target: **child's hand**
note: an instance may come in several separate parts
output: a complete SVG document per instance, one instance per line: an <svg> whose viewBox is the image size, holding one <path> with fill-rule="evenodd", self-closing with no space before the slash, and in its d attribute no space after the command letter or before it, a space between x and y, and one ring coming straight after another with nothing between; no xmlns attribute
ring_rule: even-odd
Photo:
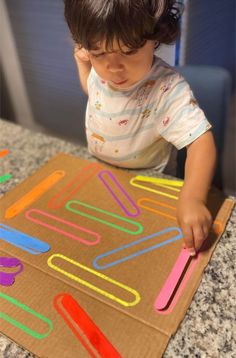
<svg viewBox="0 0 236 358"><path fill-rule="evenodd" d="M178 221L183 233L184 246L188 249L191 256L193 256L198 252L202 245L205 239L207 239L212 223L212 218L210 213L204 203L204 202L198 199L180 197L178 203L177 213L177 217Z"/></svg>
<svg viewBox="0 0 236 358"><path fill-rule="evenodd" d="M75 46L74 49L74 57L78 65L79 64L85 64L89 62L90 64L90 60L88 51L86 49L78 47L79 46Z"/></svg>
<svg viewBox="0 0 236 358"><path fill-rule="evenodd" d="M79 47L80 46L75 46L74 51L74 56L76 63L80 79L81 86L84 92L88 95L88 91L87 80L92 66L90 60L88 51L83 48Z"/></svg>

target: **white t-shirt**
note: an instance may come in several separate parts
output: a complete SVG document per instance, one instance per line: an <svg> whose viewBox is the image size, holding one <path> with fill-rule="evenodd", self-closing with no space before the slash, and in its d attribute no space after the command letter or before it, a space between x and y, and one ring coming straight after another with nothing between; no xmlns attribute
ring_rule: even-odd
<svg viewBox="0 0 236 358"><path fill-rule="evenodd" d="M88 78L88 101L86 113L86 132L89 152L102 160L116 166L128 168L146 168L155 167L159 172L163 171L169 159L172 145L179 149L187 146L211 127L203 112L199 107L188 84L181 75L170 66L159 58L155 56L153 65L149 73L140 81L128 89L116 90L111 88L108 83L99 78L93 68Z"/></svg>

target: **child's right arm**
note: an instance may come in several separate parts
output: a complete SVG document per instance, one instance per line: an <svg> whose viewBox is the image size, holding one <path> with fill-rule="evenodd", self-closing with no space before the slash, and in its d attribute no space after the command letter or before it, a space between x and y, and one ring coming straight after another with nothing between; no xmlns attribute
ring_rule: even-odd
<svg viewBox="0 0 236 358"><path fill-rule="evenodd" d="M76 46L74 50L74 57L76 62L80 80L81 86L84 92L88 95L87 80L91 70L91 63L89 59L89 57L86 50L83 48L79 48Z"/></svg>

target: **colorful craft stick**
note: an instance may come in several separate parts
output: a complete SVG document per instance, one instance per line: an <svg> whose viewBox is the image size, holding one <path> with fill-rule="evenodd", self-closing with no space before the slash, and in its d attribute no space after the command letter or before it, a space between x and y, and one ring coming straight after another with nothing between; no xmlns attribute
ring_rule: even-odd
<svg viewBox="0 0 236 358"><path fill-rule="evenodd" d="M38 254L49 251L50 247L48 244L34 237L32 237L24 233L4 224L0 223L0 239L2 239L8 243L20 248L21 249L35 255Z"/></svg>
<svg viewBox="0 0 236 358"><path fill-rule="evenodd" d="M9 150L8 149L4 149L0 151L0 157L3 157L9 154Z"/></svg>
<svg viewBox="0 0 236 358"><path fill-rule="evenodd" d="M97 175L111 194L112 196L127 216L134 217L140 215L140 210L135 203L131 198L112 173L108 170L103 170ZM109 184L109 180L113 184L111 185ZM119 195L116 194L117 190L118 190ZM126 202L126 205L123 204L123 202ZM131 210L127 208L130 206Z"/></svg>
<svg viewBox="0 0 236 358"><path fill-rule="evenodd" d="M117 229L124 232L134 235L142 233L143 229L143 227L141 224L130 219L125 218L104 210L82 202L77 200L72 200L68 202L67 203L65 207L70 211L74 212L74 213L88 218L99 222L106 225ZM132 225L133 226L139 228L135 231L133 231L129 229L116 224L115 223L104 220L92 215L88 214L77 209L78 206L80 206L88 208L96 212L102 213L103 215L117 219L120 221L128 223ZM76 205L76 208L72 208L71 205Z"/></svg>
<svg viewBox="0 0 236 358"><path fill-rule="evenodd" d="M4 312L0 312L0 318L1 318L7 322L20 329L31 336L37 339L42 339L48 336L51 332L53 328L53 324L52 323L49 319L37 312L32 309L26 305L20 302L14 298L5 294L1 292L0 293L0 298L4 299L10 303L37 318L41 321L47 324L49 327L48 331L44 334L36 332L36 331L31 329L23 324L17 321L5 313ZM0 305L1 308L3 306L1 305Z"/></svg>
<svg viewBox="0 0 236 358"><path fill-rule="evenodd" d="M2 184L7 181L11 179L12 178L12 174L8 173L7 174L0 176L0 184Z"/></svg>
<svg viewBox="0 0 236 358"><path fill-rule="evenodd" d="M66 293L58 294L54 299L54 306L59 314L61 315L67 324L77 337L87 350L91 357L97 358L97 352L101 358L106 358L110 357L115 358L121 358L120 354L117 351L105 336L88 315L72 296ZM88 341L88 342L84 339L84 334Z"/></svg>
<svg viewBox="0 0 236 358"><path fill-rule="evenodd" d="M175 212L176 212L176 207L172 206L168 204L163 203L149 198L142 198L138 199L137 203L140 207L157 214L165 217L177 221L176 216L172 215L169 214L155 208L148 206L147 206L144 204L145 202L153 204L156 206L158 206L169 209Z"/></svg>
<svg viewBox="0 0 236 358"><path fill-rule="evenodd" d="M0 184L2 184L11 179L12 178L12 174L8 173L5 174L1 176L0 177ZM8 149L4 149L0 151L0 158L1 158L9 154L9 150Z"/></svg>
<svg viewBox="0 0 236 358"><path fill-rule="evenodd" d="M48 228L48 229L78 241L86 245L94 245L100 242L101 235L86 228L77 225L69 221L67 221L61 218L44 211L36 209L31 209L25 212L25 216L27 219L41 226ZM91 241L80 236L78 236L72 233L72 229L76 230L80 235L86 233L91 237ZM61 229L63 224L67 229L67 231ZM47 222L43 221L46 219ZM32 213L34 215L32 218ZM34 217L36 213L36 218Z"/></svg>
<svg viewBox="0 0 236 358"><path fill-rule="evenodd" d="M215 233L219 235L223 233L224 229L224 226L222 222L218 220L214 220L213 225L213 229Z"/></svg>
<svg viewBox="0 0 236 358"><path fill-rule="evenodd" d="M19 274L23 269L23 265L20 261L20 260L16 258L0 257L0 267L9 268L16 267L20 266L19 267L18 271L14 272L0 272L0 284L4 286L8 286L12 285L15 281L15 276Z"/></svg>
<svg viewBox="0 0 236 358"><path fill-rule="evenodd" d="M166 245L176 241L182 238L182 234L181 230L177 227L172 227L160 231L146 237L140 239L131 243L124 245L112 250L99 255L95 258L93 262L93 266L97 269L101 270L110 267L114 266L123 262L137 257L148 252ZM171 238L158 243L139 250L139 246L143 246L143 242L148 242L155 240L156 242L156 238L160 236L172 232L177 232L177 236L176 234ZM104 258L108 258L111 259L113 255L121 252L124 255L118 259L109 262L102 265L98 265L98 261ZM133 246L137 247L137 251L133 253ZM129 248L132 253L129 254Z"/></svg>
<svg viewBox="0 0 236 358"><path fill-rule="evenodd" d="M164 284L156 300L155 299L154 307L156 311L160 314L170 314L173 310L185 288L194 271L200 260L201 254L199 254L195 257L190 256L187 249L182 249L180 254L170 274Z"/></svg>
<svg viewBox="0 0 236 358"><path fill-rule="evenodd" d="M100 165L96 163L90 163L90 164L84 167L80 170L75 178L74 178L61 190L48 202L48 206L53 209L62 207L79 189L101 169Z"/></svg>
<svg viewBox="0 0 236 358"><path fill-rule="evenodd" d="M64 177L65 173L63 170L57 170L47 177L21 198L8 208L5 213L5 217L6 219L10 219L17 215L27 207L39 198L52 187L60 180Z"/></svg>
<svg viewBox="0 0 236 358"><path fill-rule="evenodd" d="M138 175L134 178L138 181L147 182L154 184L158 184L159 185L161 184L167 186L165 185L172 187L182 187L184 183L184 181L180 180L175 180L162 178L150 177Z"/></svg>
<svg viewBox="0 0 236 358"><path fill-rule="evenodd" d="M139 293L135 290L117 281L116 281L109 277L86 266L63 255L59 254L54 254L50 256L47 262L49 267L71 279L92 290L126 307L133 306L137 304L141 300ZM52 263L55 258L58 258L70 263L73 265L78 267L84 271L91 273L93 277L94 276L107 282L108 282L117 287L119 287L125 291L131 293L131 295L135 297L134 301L129 302L117 297L113 294L102 289L86 281L79 277L64 270Z"/></svg>
<svg viewBox="0 0 236 358"><path fill-rule="evenodd" d="M137 203L140 207L149 211L170 219L177 221L176 215L171 215L160 210L159 210L152 206L148 206L143 203L149 203L153 204L158 207L159 206L169 209L176 213L176 207L148 198L141 198L139 199L138 199ZM212 230L217 234L221 234L224 230L223 223L218 220L214 220L212 227Z"/></svg>
<svg viewBox="0 0 236 358"><path fill-rule="evenodd" d="M138 188L157 194L173 199L178 200L178 197L175 195L170 194L159 190L157 190L148 186L137 183L138 179L135 177L130 180L130 184ZM176 191L180 191L172 187L168 188L168 189ZM162 184L158 185L161 186L165 186ZM157 185L159 184L154 184ZM165 187L166 189L166 186Z"/></svg>
<svg viewBox="0 0 236 358"><path fill-rule="evenodd" d="M188 263L191 259L191 257L187 249L182 249L172 270L166 281L159 294L155 302L155 307L158 311L159 310L165 309L169 302L180 279Z"/></svg>

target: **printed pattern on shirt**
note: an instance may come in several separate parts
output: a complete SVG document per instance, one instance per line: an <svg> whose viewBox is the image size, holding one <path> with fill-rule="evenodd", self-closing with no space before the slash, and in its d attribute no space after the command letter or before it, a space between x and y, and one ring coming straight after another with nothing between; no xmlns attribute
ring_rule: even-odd
<svg viewBox="0 0 236 358"><path fill-rule="evenodd" d="M168 161L171 149L170 143L180 149L189 144L201 135L211 127L203 112L199 107L189 86L183 77L162 60L156 57L154 63L149 73L139 82L128 89L119 91L111 88L107 82L99 78L93 68L88 79L88 86L89 98L86 113L86 130L88 145L90 152L103 160L122 167L137 168L146 168L155 166L163 170Z"/></svg>

